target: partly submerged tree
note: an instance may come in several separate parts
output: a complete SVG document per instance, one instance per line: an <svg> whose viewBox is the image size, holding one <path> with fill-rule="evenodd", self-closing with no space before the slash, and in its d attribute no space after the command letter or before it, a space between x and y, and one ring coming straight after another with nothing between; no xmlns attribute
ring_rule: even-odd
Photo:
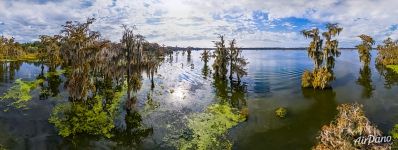
<svg viewBox="0 0 398 150"><path fill-rule="evenodd" d="M363 42L355 47L358 49L359 58L362 63L363 63L363 67L360 70L360 75L357 81L358 84L362 86L363 86L363 91L362 96L367 98L371 97L373 89L373 85L370 83L372 82L371 77L371 70L369 66L371 59L371 52L372 46L375 42L372 37L371 37L367 35L363 34L358 36L362 41Z"/></svg>
<svg viewBox="0 0 398 150"><path fill-rule="evenodd" d="M100 50L107 47L109 42L104 40L100 40L100 33L95 31L90 30L89 26L96 20L94 18L90 18L85 22L83 23L68 21L63 26L61 42L61 54L63 61L63 66L70 68L70 74L68 74L68 79L66 85L68 89L70 98L73 100L83 100L87 99L88 93L95 93L95 87L93 78L91 76L97 63L94 63Z"/></svg>
<svg viewBox="0 0 398 150"><path fill-rule="evenodd" d="M326 25L327 31L322 33L322 35L325 39L325 43L322 47L324 40L320 38L319 34L319 30L317 28L309 30L303 30L302 33L306 38L312 38L309 47L307 49L308 55L314 62L314 70L311 72L306 70L303 74L302 79L302 87L311 87L316 88L323 89L329 86L330 81L334 80L333 70L335 62L335 58L339 56L340 52L338 48L338 43L337 39L332 39L340 33L343 29L336 24L330 24L330 23Z"/></svg>
<svg viewBox="0 0 398 150"><path fill-rule="evenodd" d="M216 41L214 42L216 48L214 53L215 55L215 59L213 64L214 74L217 77L221 79L226 79L226 76L228 69L227 70L229 52L225 45L224 35L219 35L220 41Z"/></svg>
<svg viewBox="0 0 398 150"><path fill-rule="evenodd" d="M360 39L361 37L362 43L356 46L356 47L358 50L359 57L361 62L365 65L369 65L371 58L371 54L372 44L373 46L375 42L372 37L371 37L367 35L363 34L358 36Z"/></svg>
<svg viewBox="0 0 398 150"><path fill-rule="evenodd" d="M241 55L241 51L240 49L236 47L236 40L234 39L230 42L229 53L229 66L230 64L229 72L230 70L229 78L232 82L233 76L233 74L236 74L237 80L239 82L241 81L241 77L247 75L246 66L248 63L246 59Z"/></svg>
<svg viewBox="0 0 398 150"><path fill-rule="evenodd" d="M312 42L311 40L309 47L307 49L308 55L314 62L314 69L319 69L322 64L323 60L322 53L322 45L323 41L320 37L319 35L319 31L316 27L315 29L307 30L303 30L302 33L306 38L312 38Z"/></svg>
<svg viewBox="0 0 398 150"><path fill-rule="evenodd" d="M221 79L226 79L226 76L229 70L229 78L232 82L233 76L235 74L236 74L238 82L240 82L240 78L245 75L247 75L246 66L248 63L245 58L241 55L241 51L240 49L236 47L236 40L234 39L229 43L229 47L228 49L225 45L224 35L219 35L220 41L214 42L216 46L216 49L214 53L215 57L214 63L213 64L213 68L215 72L215 76ZM227 69L228 67L229 65L229 69Z"/></svg>
<svg viewBox="0 0 398 150"><path fill-rule="evenodd" d="M340 27L339 28L338 24L330 24L330 23L326 25L327 31L322 33L322 35L326 40L325 39L325 44L323 50L324 67L326 67L326 69L332 71L332 70L334 67L335 62L335 58L339 56L340 54L340 52L338 48L338 43L337 39L334 39L332 38L336 36L344 29Z"/></svg>

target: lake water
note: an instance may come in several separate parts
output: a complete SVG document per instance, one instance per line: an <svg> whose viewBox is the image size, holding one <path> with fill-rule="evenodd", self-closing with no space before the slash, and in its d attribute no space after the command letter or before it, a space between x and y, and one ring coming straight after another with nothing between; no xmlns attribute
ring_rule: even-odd
<svg viewBox="0 0 398 150"><path fill-rule="evenodd" d="M10 101L0 101L0 121L0 144L11 149L129 149L133 148L142 149L173 149L165 138L172 136L176 133L176 129L183 128L189 114L201 112L209 105L218 102L220 98L230 98L233 106L238 108L247 107L249 111L249 116L248 120L229 130L228 137L233 143L233 149L309 149L314 145L317 134L322 126L329 123L337 113L336 108L339 104L356 102L364 105L365 112L370 121L376 124L386 134L398 120L398 76L391 71L377 69L374 63L377 51L372 51L372 62L368 71L361 70L362 65L359 61L357 51L351 50L343 50L341 55L336 61L334 72L337 79L331 83L332 89L323 90L301 89L301 75L305 69L312 70L313 65L305 50L272 50L262 51L248 50L243 52L243 56L248 59L248 75L243 78L238 90L232 90L229 84L213 80L210 70L204 68L204 64L199 58L201 51L193 51L190 59L181 53L174 53L172 58L167 57L160 67L154 78L155 87L151 91L151 80L144 77L142 88L138 91L138 100L136 104L142 120L138 121L144 126L152 129L151 134L139 134L128 136L116 135L115 139L98 136L82 135L64 138L58 135L57 129L47 121L53 108L57 105L68 101L68 92L61 83L57 89L61 92L54 97L40 98L37 90L32 91L33 98L24 109L18 109L7 106ZM5 93L12 85L15 79L34 80L41 72L40 63L12 62L10 63L1 63L0 74L0 94ZM288 111L287 117L283 119L276 117L274 111L277 107L286 107ZM146 97L150 92L158 107L147 109ZM123 126L116 118L114 126ZM207 65L211 68L212 58ZM61 81L65 81L65 77L61 77ZM359 82L361 76L363 80Z"/></svg>

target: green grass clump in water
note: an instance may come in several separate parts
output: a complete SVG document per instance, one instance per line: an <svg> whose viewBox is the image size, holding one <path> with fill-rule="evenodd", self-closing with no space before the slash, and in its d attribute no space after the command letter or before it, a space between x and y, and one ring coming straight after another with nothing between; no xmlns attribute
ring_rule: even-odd
<svg viewBox="0 0 398 150"><path fill-rule="evenodd" d="M62 70L57 70L54 72L48 72L44 74L44 77L49 78L47 77L54 76L58 76L63 74L67 71L64 69L60 69Z"/></svg>
<svg viewBox="0 0 398 150"><path fill-rule="evenodd" d="M232 143L226 139L225 134L229 129L235 126L239 123L245 121L245 116L240 115L240 113L236 111L227 104L214 104L209 106L206 111L202 113L198 113L194 114L189 117L187 126L192 133L190 137L186 138L181 138L179 142L178 148L183 150L188 149L197 149L201 150L210 149L232 149Z"/></svg>
<svg viewBox="0 0 398 150"><path fill-rule="evenodd" d="M275 110L275 115L281 118L285 118L287 114L287 109L283 107L280 107Z"/></svg>
<svg viewBox="0 0 398 150"><path fill-rule="evenodd" d="M387 65L387 69L388 68L392 69L395 73L398 73L398 65Z"/></svg>
<svg viewBox="0 0 398 150"><path fill-rule="evenodd" d="M30 94L30 91L36 88L38 85L39 84L44 82L44 80L40 79L33 81L27 82L29 81L22 81L21 79L17 79L15 82L15 84L3 95L5 96L0 97L1 100L10 99L15 100L15 102L11 103L11 105L17 108L21 108L26 107L26 103L32 98Z"/></svg>

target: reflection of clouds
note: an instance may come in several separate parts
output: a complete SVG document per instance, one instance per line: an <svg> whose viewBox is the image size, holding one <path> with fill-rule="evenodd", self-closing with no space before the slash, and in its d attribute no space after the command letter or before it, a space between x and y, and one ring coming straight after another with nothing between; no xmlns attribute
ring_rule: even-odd
<svg viewBox="0 0 398 150"><path fill-rule="evenodd" d="M267 95L271 94L276 91L287 89L294 85L300 85L300 81L302 72L306 69L312 69L312 62L308 59L306 50L279 50L251 51L243 51L243 55L247 58L249 62L248 66L248 78L243 79L249 83L248 90L261 95Z"/></svg>

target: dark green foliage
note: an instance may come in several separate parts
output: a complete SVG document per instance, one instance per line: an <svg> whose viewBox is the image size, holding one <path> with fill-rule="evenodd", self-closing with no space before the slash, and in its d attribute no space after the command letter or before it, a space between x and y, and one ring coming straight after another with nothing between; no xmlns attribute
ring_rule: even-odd
<svg viewBox="0 0 398 150"><path fill-rule="evenodd" d="M96 97L92 107L81 103L70 103L58 105L54 108L50 118L49 122L54 124L59 131L59 135L66 137L72 135L72 136L84 133L88 134L97 135L103 135L109 138L112 136L111 131L114 127L113 120L108 114L107 112L103 111L102 100L98 97Z"/></svg>

